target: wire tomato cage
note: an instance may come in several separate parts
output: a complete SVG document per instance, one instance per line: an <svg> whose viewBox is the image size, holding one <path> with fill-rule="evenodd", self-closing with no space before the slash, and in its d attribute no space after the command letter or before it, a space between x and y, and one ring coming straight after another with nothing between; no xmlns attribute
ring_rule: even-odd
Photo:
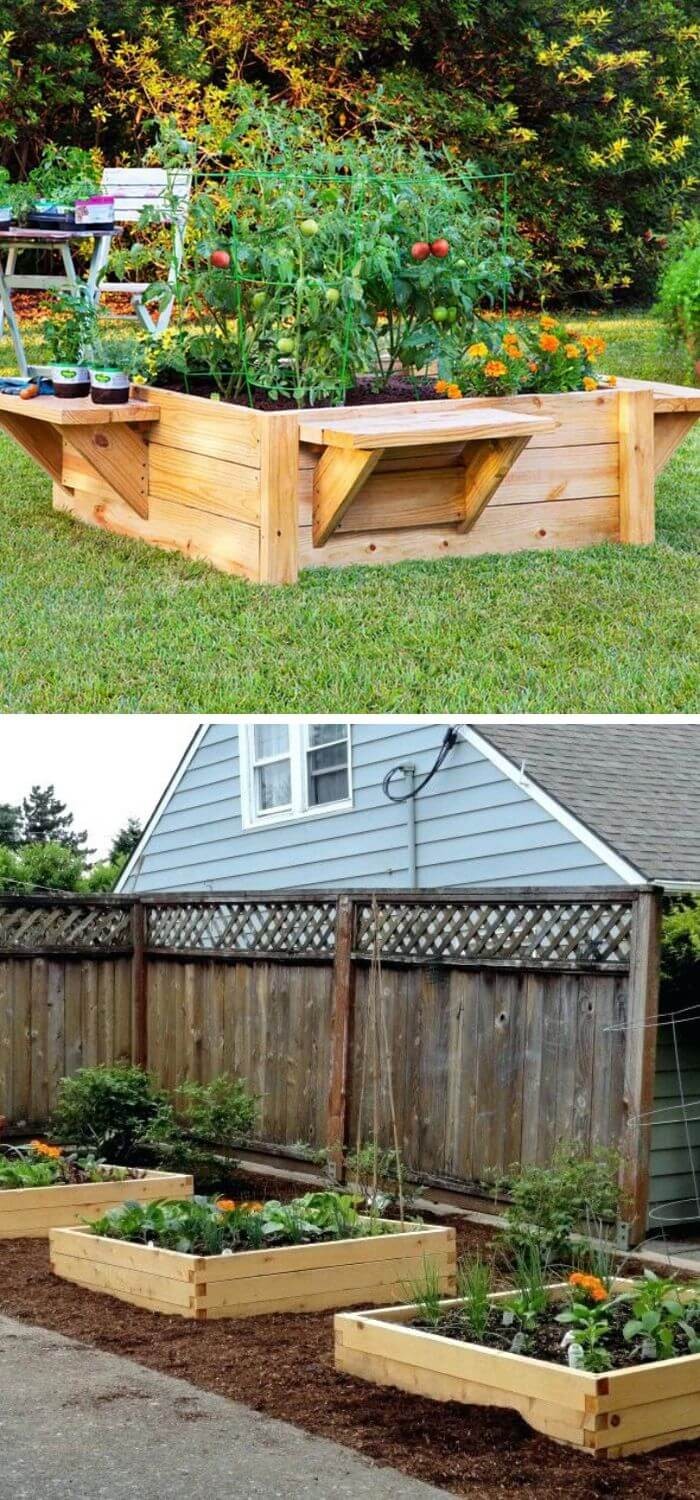
<svg viewBox="0 0 700 1500"><path fill-rule="evenodd" d="M350 173L340 162L338 172L240 168L223 172L195 171L186 251L179 280L187 313L186 327L203 369L197 378L183 371L186 388L205 374L212 375L226 399L246 399L252 406L255 396L301 404L342 401L360 371L404 365L422 368L416 305L430 321L432 301L448 298L451 306L432 310L447 314L445 337L460 313L481 304L506 312L514 262L510 174L476 173L469 166L402 174ZM435 242L446 234L450 248L450 261L431 257L422 264L411 258L412 241ZM214 251L225 251L225 263L210 265Z"/></svg>

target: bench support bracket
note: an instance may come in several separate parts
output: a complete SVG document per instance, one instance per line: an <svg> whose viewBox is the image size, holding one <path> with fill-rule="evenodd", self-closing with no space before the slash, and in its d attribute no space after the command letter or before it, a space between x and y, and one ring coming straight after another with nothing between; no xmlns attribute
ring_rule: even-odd
<svg viewBox="0 0 700 1500"><path fill-rule="evenodd" d="M344 514L364 482L383 456L383 448L368 450L356 448L327 447L323 453L316 467L313 494L313 546L322 547L337 527Z"/></svg>
<svg viewBox="0 0 700 1500"><path fill-rule="evenodd" d="M116 490L124 501L142 518L147 519L149 514L148 495L148 446L141 433L127 425L74 426L62 429L65 440L88 461L94 470Z"/></svg>
<svg viewBox="0 0 700 1500"><path fill-rule="evenodd" d="M464 470L463 502L464 510L456 528L459 533L466 533L471 530L491 498L509 472L520 453L529 442L529 436L485 439L467 444L462 455Z"/></svg>

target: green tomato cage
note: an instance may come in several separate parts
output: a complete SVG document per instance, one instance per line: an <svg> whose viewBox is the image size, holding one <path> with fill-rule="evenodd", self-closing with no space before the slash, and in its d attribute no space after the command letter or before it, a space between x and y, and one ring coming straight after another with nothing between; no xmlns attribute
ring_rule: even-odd
<svg viewBox="0 0 700 1500"><path fill-rule="evenodd" d="M513 266L509 174L483 174L464 169L420 171L410 175L349 174L340 165L336 173L317 174L294 170L242 170L195 174L185 257L178 281L178 301L187 315L180 329L193 357L191 365L212 376L227 398L253 400L255 391L298 404L341 401L361 371L375 370L381 379L399 367L417 372L435 360L435 347L462 336L476 306L507 309ZM437 243L441 238L448 241L449 253L413 258L412 245ZM215 250L225 250L231 262L221 269L210 264ZM193 389L194 378L184 370L186 389Z"/></svg>

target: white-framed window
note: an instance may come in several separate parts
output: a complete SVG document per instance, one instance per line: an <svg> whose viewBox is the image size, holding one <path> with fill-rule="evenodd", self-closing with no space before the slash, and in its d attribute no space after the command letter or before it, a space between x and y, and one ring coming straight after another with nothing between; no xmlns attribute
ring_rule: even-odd
<svg viewBox="0 0 700 1500"><path fill-rule="evenodd" d="M351 741L348 723L294 722L262 722L240 727L240 740L242 821L244 829L260 828L269 824L340 811L352 805Z"/></svg>

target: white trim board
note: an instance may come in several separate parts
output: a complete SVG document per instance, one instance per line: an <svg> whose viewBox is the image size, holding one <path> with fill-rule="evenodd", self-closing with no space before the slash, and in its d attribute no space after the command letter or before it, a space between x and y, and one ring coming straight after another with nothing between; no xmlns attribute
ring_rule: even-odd
<svg viewBox="0 0 700 1500"><path fill-rule="evenodd" d="M636 886L648 883L648 877L621 856L599 837L585 824L549 794L475 729L467 725L461 725L458 730L459 736L491 761L496 767L590 851L599 860L608 865L624 884Z"/></svg>
<svg viewBox="0 0 700 1500"><path fill-rule="evenodd" d="M210 726L208 722L203 722L198 726L147 823L136 847L132 853L114 888L115 894L124 893L124 884L145 852L145 848L165 808L176 789Z"/></svg>

